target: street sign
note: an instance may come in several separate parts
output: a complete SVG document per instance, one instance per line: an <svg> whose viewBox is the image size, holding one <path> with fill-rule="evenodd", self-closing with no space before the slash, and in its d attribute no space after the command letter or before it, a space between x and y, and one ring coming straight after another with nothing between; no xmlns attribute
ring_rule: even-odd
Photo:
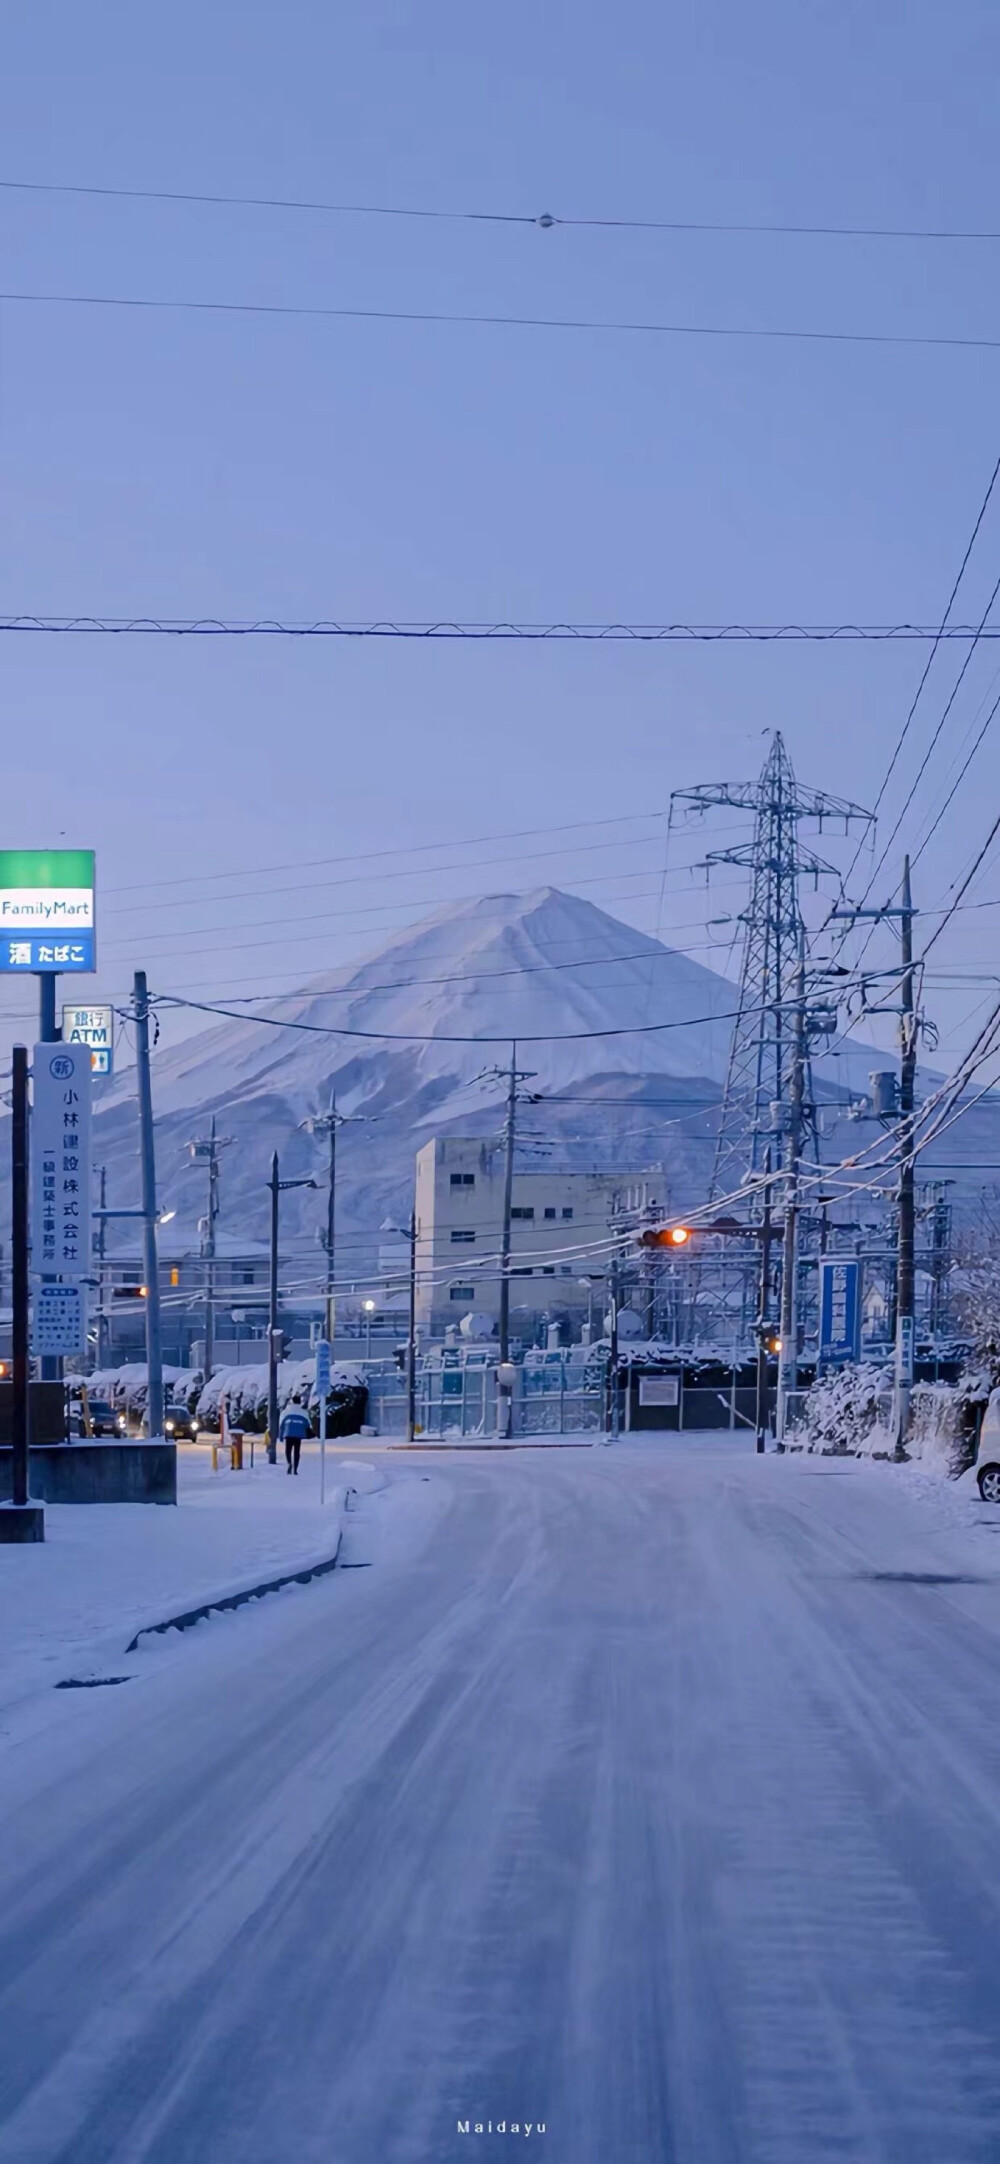
<svg viewBox="0 0 1000 2164"><path fill-rule="evenodd" d="M328 1340L320 1339L315 1344L315 1384L317 1395L321 1400L329 1394L331 1366L331 1348Z"/></svg>
<svg viewBox="0 0 1000 2164"><path fill-rule="evenodd" d="M74 1283L53 1283L40 1286L35 1293L33 1314L32 1349L35 1357L60 1356L85 1351L86 1317L82 1287Z"/></svg>
<svg viewBox="0 0 1000 2164"><path fill-rule="evenodd" d="M860 1295L860 1263L857 1259L822 1257L820 1269L820 1365L827 1366L857 1361L860 1356L861 1306Z"/></svg>
<svg viewBox="0 0 1000 2164"><path fill-rule="evenodd" d="M35 1046L32 1058L33 1090L30 1152L32 1269L37 1276L85 1276L91 1268L91 1075L89 1047L45 1043Z"/></svg>
<svg viewBox="0 0 1000 2164"><path fill-rule="evenodd" d="M91 1052L91 1069L94 1074L110 1075L113 1071L114 1027L114 1011L111 1005L89 1006L64 1005L62 1011L62 1039L64 1043L88 1045Z"/></svg>
<svg viewBox="0 0 1000 2164"><path fill-rule="evenodd" d="M96 964L95 893L95 852L88 850L0 850L0 972L21 973L94 971Z"/></svg>

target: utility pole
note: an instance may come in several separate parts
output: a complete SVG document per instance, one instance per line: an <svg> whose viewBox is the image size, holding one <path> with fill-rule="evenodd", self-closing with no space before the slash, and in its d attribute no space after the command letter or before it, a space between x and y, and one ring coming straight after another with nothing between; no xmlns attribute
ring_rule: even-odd
<svg viewBox="0 0 1000 2164"><path fill-rule="evenodd" d="M412 1443L415 1437L416 1417L416 1285L417 1223L415 1208L411 1212L409 1226L409 1315L407 1357L407 1442Z"/></svg>
<svg viewBox="0 0 1000 2164"><path fill-rule="evenodd" d="M326 1134L328 1139L327 1195L327 1217L325 1234L320 1236L326 1253L325 1291L326 1311L325 1331L328 1342L333 1345L335 1334L335 1229L337 1154L336 1148L337 1130L350 1116L337 1113L336 1095L332 1093L328 1113L311 1116L302 1123L307 1132L314 1135Z"/></svg>
<svg viewBox="0 0 1000 2164"><path fill-rule="evenodd" d="M517 1084L516 1043L512 1042L504 1136L505 1155L499 1324L499 1359L501 1364L507 1363L509 1358L509 1309L512 1190L515 1145L516 1095Z"/></svg>
<svg viewBox="0 0 1000 2164"><path fill-rule="evenodd" d="M268 1432L267 1451L268 1463L275 1464L277 1455L278 1405L278 1369L281 1350L278 1322L279 1224L279 1198L283 1191L304 1187L315 1188L317 1184L313 1178L280 1179L278 1154L276 1150L272 1155L269 1185L270 1195L270 1264L268 1352Z"/></svg>
<svg viewBox="0 0 1000 2164"><path fill-rule="evenodd" d="M201 1254L205 1265L205 1339L204 1370L206 1383L211 1379L214 1367L215 1279L216 1246L215 1227L219 1212L219 1152L231 1142L231 1137L217 1137L216 1118L212 1116L209 1140L195 1139L190 1145L192 1159L206 1161L208 1165L208 1213L202 1224Z"/></svg>
<svg viewBox="0 0 1000 2164"><path fill-rule="evenodd" d="M914 1250L915 1246L914 1121L917 1048L917 1020L914 1007L913 916L909 855L904 858L900 913L902 965L900 1032L901 1050L900 1098L900 1147L898 1205L897 1306L896 1361L897 1381L894 1459L905 1460L914 1370L915 1302Z"/></svg>
<svg viewBox="0 0 1000 2164"><path fill-rule="evenodd" d="M619 1301L618 1258L616 1250L612 1255L610 1267L609 1306L609 1416L608 1423L612 1442L617 1442L619 1436L620 1414L618 1372L619 1352L618 1318Z"/></svg>
<svg viewBox="0 0 1000 2164"><path fill-rule="evenodd" d="M799 1164L802 1150L805 1077L807 1045L805 994L805 955L804 934L800 934L797 974L792 1061L789 1094L787 1177L784 1207L783 1246L776 1425L777 1449L784 1451L789 1397L797 1385L798 1335L797 1256Z"/></svg>
<svg viewBox="0 0 1000 2164"><path fill-rule="evenodd" d="M896 1219L895 1326L896 1368L894 1459L905 1460L914 1370L915 1305L914 1264L915 1232L915 1183L914 1114L919 1018L916 1014L914 996L913 921L915 914L912 897L909 855L904 858L900 904L871 909L836 909L832 914L855 923L866 917L874 922L899 919L901 940L901 972L899 1022L901 1058L898 1103L899 1164Z"/></svg>
<svg viewBox="0 0 1000 2164"><path fill-rule="evenodd" d="M135 971L133 1006L135 1019L140 1133L141 1188L146 1296L147 1407L147 1431L150 1438L163 1436L164 1418L163 1368L157 1239L157 1215L154 1136L150 1065L149 1002L146 972Z"/></svg>
<svg viewBox="0 0 1000 2164"><path fill-rule="evenodd" d="M278 1243L280 1186L278 1152L272 1154L270 1183L270 1258L268 1356L268 1422L267 1457L271 1464L276 1463L278 1418Z"/></svg>
<svg viewBox="0 0 1000 2164"><path fill-rule="evenodd" d="M756 1403L755 1409L756 1450L759 1455L765 1451L769 1423L767 1399L767 1348L772 1232L771 1183L771 1151L768 1145L765 1150L762 1224L759 1231L760 1252L757 1334Z"/></svg>

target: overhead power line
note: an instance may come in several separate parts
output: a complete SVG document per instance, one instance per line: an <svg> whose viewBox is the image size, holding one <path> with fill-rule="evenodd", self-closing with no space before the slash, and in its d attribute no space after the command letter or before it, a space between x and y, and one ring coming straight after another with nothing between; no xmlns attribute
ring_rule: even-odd
<svg viewBox="0 0 1000 2164"><path fill-rule="evenodd" d="M932 651L928 656L906 715L900 728L880 786L873 805L873 814L877 815L908 735L940 644L953 635L949 620L966 570L1000 475L1000 458L998 456L968 540L939 625L933 637ZM973 643L991 634L987 629L985 615L976 629ZM846 885L858 861L862 845L860 840L845 876ZM885 855L884 850L870 878L861 902L865 901Z"/></svg>
<svg viewBox="0 0 1000 2164"><path fill-rule="evenodd" d="M844 224L569 215L472 209L463 207L428 207L200 191L37 181L3 178L0 187L4 191L75 197L159 202L216 207L249 208L311 214L445 222L512 225L547 230L556 228L647 231L667 233L920 241L999 242L1000 231L978 228L871 226Z"/></svg>
<svg viewBox="0 0 1000 2164"><path fill-rule="evenodd" d="M318 1024L299 1019L284 1019L271 1016L255 1016L251 1018L217 1002L203 1002L164 993L157 995L155 1005L185 1009L245 1022L252 1019L254 1026L293 1030L335 1037L357 1038L375 1042L497 1044L509 1045L514 1034L518 1043L543 1043L591 1040L659 1033L668 1030L706 1026L735 1019L736 1010L690 1017L677 1017L654 1024L613 1026L604 1028L563 1032L525 1032L509 1030L493 1034L441 1032L416 1033L412 1032L366 1030L348 1026Z"/></svg>
<svg viewBox="0 0 1000 2164"><path fill-rule="evenodd" d="M356 622L327 619L288 621L273 618L229 619L212 616L193 618L19 614L0 617L0 632L85 635L220 638L358 639L488 642L669 643L934 642L975 642L1000 639L1000 626L853 623L799 624L588 622L482 622L441 619L414 621L382 619Z"/></svg>
<svg viewBox="0 0 1000 2164"><path fill-rule="evenodd" d="M216 300L113 294L11 291L0 292L0 302L9 305L37 305L272 318L360 321L625 334L642 336L842 344L887 347L1000 350L1000 338L921 333L812 329L802 327L691 323L580 317L550 317L496 312L370 308L328 305Z"/></svg>

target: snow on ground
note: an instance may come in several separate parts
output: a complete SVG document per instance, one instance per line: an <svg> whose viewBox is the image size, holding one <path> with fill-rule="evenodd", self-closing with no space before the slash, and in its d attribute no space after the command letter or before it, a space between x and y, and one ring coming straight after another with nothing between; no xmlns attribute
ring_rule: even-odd
<svg viewBox="0 0 1000 2164"><path fill-rule="evenodd" d="M272 1468L258 1449L254 1471L212 1473L209 1449L195 1446L178 1450L178 1505L45 1506L45 1544L3 1549L0 1570L0 1636L5 1650L0 1679L0 1710L43 1686L73 1675L109 1672L137 1629L203 1603L328 1558L336 1549L348 1479L339 1472L339 1453L328 1448L325 1507L319 1507L319 1448L306 1451L298 1478L287 1476L283 1461Z"/></svg>
<svg viewBox="0 0 1000 2164"><path fill-rule="evenodd" d="M757 1457L744 1437L635 1438L604 1450L404 1455L350 1443L350 1454L390 1480L345 1521L354 1566L134 1657L127 1689L44 1695L0 1764L0 2164L458 2164L479 2146L463 2125L529 2122L551 2164L993 2164L1000 2104L995 2011L1000 1802L1000 1515L916 1469L814 1456ZM281 1471L261 1488L274 1520L303 1506Z"/></svg>

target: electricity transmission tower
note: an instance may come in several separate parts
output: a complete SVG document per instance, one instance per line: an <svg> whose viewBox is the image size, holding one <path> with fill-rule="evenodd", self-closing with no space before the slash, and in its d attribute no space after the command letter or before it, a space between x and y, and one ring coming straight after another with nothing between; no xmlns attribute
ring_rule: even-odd
<svg viewBox="0 0 1000 2164"><path fill-rule="evenodd" d="M796 1010L804 1005L804 923L798 895L801 878L838 880L837 869L803 843L801 828L842 822L845 834L854 820L871 824L871 815L850 801L798 785L780 732L775 731L761 774L755 782L708 784L674 792L671 801L701 811L724 806L754 813L754 832L749 842L707 854L705 870L725 864L748 872L751 892L741 920L745 927L739 995L720 1118L712 1185L713 1195L739 1186L748 1172L761 1173L768 1149L776 1172L799 1155L800 1133L788 1144L792 1117L801 1128L812 1116L801 1073L803 1018Z"/></svg>

